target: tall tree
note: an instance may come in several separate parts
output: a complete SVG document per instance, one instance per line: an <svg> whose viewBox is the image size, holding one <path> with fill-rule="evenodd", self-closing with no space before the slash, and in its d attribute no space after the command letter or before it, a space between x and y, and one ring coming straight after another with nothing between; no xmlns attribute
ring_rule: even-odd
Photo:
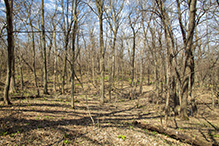
<svg viewBox="0 0 219 146"><path fill-rule="evenodd" d="M167 92L166 96L165 113L165 120L167 125L167 121L169 113L169 109L170 91L171 84L172 72L172 61L173 57L172 50L174 46L175 45L171 44L171 39L172 31L170 23L169 16L166 10L164 3L166 1L162 0L156 0L156 3L159 9L160 17L162 21L163 27L164 25L164 30L167 49L166 66L166 88ZM172 41L173 43L173 38Z"/></svg>
<svg viewBox="0 0 219 146"><path fill-rule="evenodd" d="M74 70L75 66L74 68L75 58L75 45L77 30L78 16L77 12L78 0L74 0L74 22L73 26L72 39L72 55L71 70L71 107L74 108L74 78L75 74Z"/></svg>
<svg viewBox="0 0 219 146"><path fill-rule="evenodd" d="M135 14L134 14L134 10L131 10L131 11L128 16L128 21L130 22L128 22L133 34L132 39L133 40L132 45L132 49L131 53L132 51L131 58L131 74L132 86L134 86L134 75L135 69L134 71L135 67L135 57L136 41L136 35L140 27L137 29L136 30L136 25L138 20L140 16L141 15ZM138 16L132 18L132 15L136 15Z"/></svg>
<svg viewBox="0 0 219 146"><path fill-rule="evenodd" d="M62 18L63 24L62 28L64 31L64 40L65 38L64 42L65 46L64 44L64 60L63 60L64 62L62 76L62 93L64 93L65 77L67 73L67 68L66 70L67 64L67 57L69 42L70 38L70 34L72 27L72 25L74 21L73 14L73 10L74 10L72 7L70 18L70 22L69 19L69 0L66 1L66 6L64 6L64 0L62 0ZM72 5L73 7L73 4Z"/></svg>
<svg viewBox="0 0 219 146"><path fill-rule="evenodd" d="M13 54L13 49L14 45L13 38L13 0L4 0L6 8L7 30L7 54L8 52L7 57L7 76L5 85L4 94L4 101L6 105L12 104L9 99L9 91L11 75L12 71L11 72L12 68Z"/></svg>
<svg viewBox="0 0 219 146"><path fill-rule="evenodd" d="M115 50L117 35L119 27L121 24L122 16L120 15L123 9L124 5L124 1L114 0L109 0L107 3L108 8L106 10L106 8L104 9L107 16L107 21L110 27L110 28L113 33L113 41L111 47L111 52L110 56L111 58L110 62L109 77L109 98L111 101L111 93L114 80L115 72Z"/></svg>
<svg viewBox="0 0 219 146"><path fill-rule="evenodd" d="M192 88L192 87L194 83L194 67L195 69L194 60L194 53L193 40L196 24L196 8L197 0L188 0L187 3L187 4L189 8L189 19L187 32L182 22L181 4L179 1L180 0L177 0L178 14L178 18L181 30L184 45L185 55L185 61L183 67L183 77L181 89L182 90L181 95L182 101L181 99L180 111L181 117L184 119L188 119L187 110L188 101L189 87Z"/></svg>
<svg viewBox="0 0 219 146"><path fill-rule="evenodd" d="M44 94L48 94L47 81L47 65L46 61L47 63L46 58L47 58L46 55L46 46L45 37L45 33L44 18L44 0L41 1L42 16L41 21L42 25L41 23L42 27L41 25L42 29L42 41L43 57L43 63L44 79L44 88L43 92Z"/></svg>
<svg viewBox="0 0 219 146"><path fill-rule="evenodd" d="M104 102L104 79L105 73L104 69L105 71L104 60L104 53L105 55L104 48L103 33L103 12L104 0L95 0L95 2L98 14L97 14L99 21L99 37L100 53L100 66L101 78L100 93L100 103L103 104Z"/></svg>

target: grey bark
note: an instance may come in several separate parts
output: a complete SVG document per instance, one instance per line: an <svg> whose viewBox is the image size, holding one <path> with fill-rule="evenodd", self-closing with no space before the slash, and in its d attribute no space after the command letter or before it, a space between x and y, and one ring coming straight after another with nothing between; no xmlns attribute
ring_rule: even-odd
<svg viewBox="0 0 219 146"><path fill-rule="evenodd" d="M104 77L105 71L104 66L105 68L104 63L104 49L103 34L103 9L104 1L102 0L95 0L95 2L97 9L98 13L99 25L99 35L100 39L99 37L100 51L100 66L101 78L100 93L100 103L103 104L104 104Z"/></svg>
<svg viewBox="0 0 219 146"><path fill-rule="evenodd" d="M13 55L13 49L14 45L13 40L13 16L12 18L13 10L13 0L9 1L10 0L4 0L6 8L7 30L7 44L8 42L7 51L7 75L4 91L4 101L6 105L13 104L10 102L9 95L9 91L11 75L12 71L11 73L12 65L12 61L14 56Z"/></svg>
<svg viewBox="0 0 219 146"><path fill-rule="evenodd" d="M77 0L75 0L74 3L74 22L73 26L72 41L72 56L71 71L71 107L74 108L75 108L74 101L74 78L75 74L74 70L75 66L74 67L75 57L75 43L76 39L77 27L77 20L78 22L77 18L78 20L77 15L78 15L77 12L77 2L78 4Z"/></svg>
<svg viewBox="0 0 219 146"><path fill-rule="evenodd" d="M43 69L44 73L43 78L44 87L43 92L44 94L48 94L47 79L47 62L46 57L47 59L46 54L45 34L44 18L44 0L41 0L42 12L42 21L41 19L42 25L42 41L43 57Z"/></svg>
<svg viewBox="0 0 219 146"><path fill-rule="evenodd" d="M196 8L197 0L190 0L188 1L189 11L189 19L188 30L187 34L185 33L184 26L180 23L181 30L184 41L185 56L185 60L183 68L183 77L182 86L181 91L182 89L181 95L182 101L181 99L180 114L183 119L188 119L187 111L188 101L189 86L191 89L194 83L194 58L193 51L194 53L193 40L194 32L196 25L196 18L195 20L196 14ZM180 9L179 5L179 1L177 0L178 6L178 10L179 14L178 16L179 22L181 21L180 16L181 16L180 13L179 9ZM190 84L190 86L189 84L189 80L191 81Z"/></svg>

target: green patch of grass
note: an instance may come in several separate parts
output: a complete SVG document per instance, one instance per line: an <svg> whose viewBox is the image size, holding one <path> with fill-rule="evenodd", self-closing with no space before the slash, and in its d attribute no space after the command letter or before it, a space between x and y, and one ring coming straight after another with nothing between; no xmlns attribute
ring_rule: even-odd
<svg viewBox="0 0 219 146"><path fill-rule="evenodd" d="M168 137L171 137L167 134L161 134Z"/></svg>
<svg viewBox="0 0 219 146"><path fill-rule="evenodd" d="M47 97L44 97L44 100L47 100Z"/></svg>
<svg viewBox="0 0 219 146"><path fill-rule="evenodd" d="M39 118L34 118L37 120L39 120Z"/></svg>
<svg viewBox="0 0 219 146"><path fill-rule="evenodd" d="M17 134L20 134L20 131L17 131Z"/></svg>
<svg viewBox="0 0 219 146"><path fill-rule="evenodd" d="M20 75L17 75L17 76L18 81L21 77Z"/></svg>
<svg viewBox="0 0 219 146"><path fill-rule="evenodd" d="M125 102L125 100L124 99L120 99L119 102Z"/></svg>
<svg viewBox="0 0 219 146"><path fill-rule="evenodd" d="M68 138L68 134L66 133L65 132L64 138Z"/></svg>
<svg viewBox="0 0 219 146"><path fill-rule="evenodd" d="M39 125L37 125L37 128L41 128L41 126Z"/></svg>
<svg viewBox="0 0 219 146"><path fill-rule="evenodd" d="M104 80L108 80L108 76L106 76L105 75Z"/></svg>
<svg viewBox="0 0 219 146"><path fill-rule="evenodd" d="M144 132L148 133L148 130L146 129L144 129Z"/></svg>
<svg viewBox="0 0 219 146"><path fill-rule="evenodd" d="M45 108L48 110L49 110L49 107Z"/></svg>
<svg viewBox="0 0 219 146"><path fill-rule="evenodd" d="M64 140L62 141L66 144L70 144L72 142L68 140Z"/></svg>
<svg viewBox="0 0 219 146"><path fill-rule="evenodd" d="M83 143L84 142L78 142L76 139L75 142L76 143L80 144L79 145Z"/></svg>
<svg viewBox="0 0 219 146"><path fill-rule="evenodd" d="M130 129L133 129L133 126L130 126Z"/></svg>
<svg viewBox="0 0 219 146"><path fill-rule="evenodd" d="M184 129L180 128L177 129L180 130L184 132L185 132Z"/></svg>
<svg viewBox="0 0 219 146"><path fill-rule="evenodd" d="M157 135L158 133L155 131L152 132L153 135Z"/></svg>
<svg viewBox="0 0 219 146"><path fill-rule="evenodd" d="M123 139L125 142L126 136L127 135L119 135L116 137Z"/></svg>
<svg viewBox="0 0 219 146"><path fill-rule="evenodd" d="M15 133L13 133L9 134L10 137L14 137L15 135Z"/></svg>
<svg viewBox="0 0 219 146"><path fill-rule="evenodd" d="M216 134L212 136L215 136L213 137L219 138L219 134Z"/></svg>
<svg viewBox="0 0 219 146"><path fill-rule="evenodd" d="M7 135L7 131L6 132L2 132L1 131L0 136L6 136Z"/></svg>
<svg viewBox="0 0 219 146"><path fill-rule="evenodd" d="M75 84L75 86L80 86L79 82L78 84Z"/></svg>

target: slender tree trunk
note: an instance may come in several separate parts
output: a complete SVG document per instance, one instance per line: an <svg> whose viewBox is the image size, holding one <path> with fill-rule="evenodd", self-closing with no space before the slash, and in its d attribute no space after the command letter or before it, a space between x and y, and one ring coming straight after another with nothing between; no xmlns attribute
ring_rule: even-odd
<svg viewBox="0 0 219 146"><path fill-rule="evenodd" d="M113 41L112 52L112 86L114 84L115 70L115 49L117 34L117 30L115 30L114 33Z"/></svg>
<svg viewBox="0 0 219 146"><path fill-rule="evenodd" d="M75 54L75 44L77 29L77 14L78 16L77 11L77 2L78 4L77 0L75 0L74 3L74 23L73 27L72 42L72 56L71 71L71 107L74 108L75 108L74 101L74 87L75 89L74 82L74 78L75 74L74 70Z"/></svg>
<svg viewBox="0 0 219 146"><path fill-rule="evenodd" d="M14 45L13 40L13 20L12 16L13 12L12 13L13 9L13 0L9 1L10 0L4 0L6 8L7 25L7 40L8 44L7 49L8 52L7 57L7 75L4 91L4 101L6 105L13 104L10 102L9 95L9 91L11 75L12 71L11 73L12 65L12 61L14 56L13 55L13 49Z"/></svg>
<svg viewBox="0 0 219 146"><path fill-rule="evenodd" d="M21 87L22 91L24 87L23 76L23 66L21 61L20 63L20 77Z"/></svg>
<svg viewBox="0 0 219 146"><path fill-rule="evenodd" d="M58 59L57 61L58 55L57 47L56 40L56 33L55 31L53 35L55 36L53 36L54 42L55 57L54 64L54 76L53 85L53 89L56 93L56 83L58 78L57 73L57 66L58 68L57 63ZM54 30L56 30L56 27L54 27Z"/></svg>
<svg viewBox="0 0 219 146"><path fill-rule="evenodd" d="M43 65L44 77L43 75L44 81L44 88L43 92L44 94L48 94L47 83L47 64L46 57L47 59L46 54L46 50L45 33L44 18L44 0L41 1L42 11L42 43L43 47L42 45L43 49Z"/></svg>
<svg viewBox="0 0 219 146"><path fill-rule="evenodd" d="M68 40L68 36L66 36L65 42L65 46L64 59L63 69L62 76L62 94L64 94L65 79L66 73L67 59L67 54Z"/></svg>
<svg viewBox="0 0 219 146"><path fill-rule="evenodd" d="M93 36L93 32L92 32L90 27L89 26L89 30L91 45L91 57L92 65L91 63L92 77L93 84L96 88L96 80L95 65L95 51L96 51L94 47L95 44Z"/></svg>
<svg viewBox="0 0 219 146"><path fill-rule="evenodd" d="M37 89L36 88L37 92L38 97L39 95L39 88L37 82L36 68L35 63L35 40L34 33L33 33L32 34L32 42L33 56L33 64L32 64L34 76L35 86ZM33 31L33 27L31 23L31 31L33 32Z"/></svg>
<svg viewBox="0 0 219 146"><path fill-rule="evenodd" d="M211 70L213 69L209 70L210 74L210 84L211 92L212 104L213 109L215 105L214 98L213 83L214 78L213 75L213 70ZM208 55L209 63L212 64L212 62L210 54L210 44L209 39L208 24L208 20L206 21L207 25L206 23L207 27L207 31L206 34L207 32L207 36L208 50Z"/></svg>
<svg viewBox="0 0 219 146"><path fill-rule="evenodd" d="M140 94L143 94L142 85L143 87L143 54L145 46L145 42L144 45L142 49L141 50L140 55L141 53L140 67Z"/></svg>
<svg viewBox="0 0 219 146"><path fill-rule="evenodd" d="M131 68L131 71L132 69L131 74L132 86L134 86L134 75L135 69L134 71L135 65L134 66L135 62L135 32L133 27L132 31L133 29L133 33L134 37L133 35L133 41L132 54Z"/></svg>
<svg viewBox="0 0 219 146"><path fill-rule="evenodd" d="M99 35L100 39L99 37L100 49L100 68L101 78L100 93L100 103L103 104L104 104L104 81L105 71L103 70L105 70L104 66L105 68L104 63L104 48L103 33L103 5L104 5L102 1L103 0L95 0L97 9L98 10L99 26Z"/></svg>
<svg viewBox="0 0 219 146"><path fill-rule="evenodd" d="M105 68L104 63L104 51L103 36L103 28L102 17L102 13L99 19L100 27L100 63L101 79L101 85L100 89L101 93L100 91L101 95L100 93L101 97L101 104L105 103L104 102L104 79L105 73L104 69L105 71L104 66Z"/></svg>

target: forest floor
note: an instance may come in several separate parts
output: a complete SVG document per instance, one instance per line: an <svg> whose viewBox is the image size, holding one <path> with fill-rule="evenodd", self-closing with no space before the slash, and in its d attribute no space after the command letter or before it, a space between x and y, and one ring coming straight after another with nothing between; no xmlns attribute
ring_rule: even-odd
<svg viewBox="0 0 219 146"><path fill-rule="evenodd" d="M185 141L181 141L171 138L169 135L157 133L157 132L139 128L132 124L135 120L142 123L146 123L154 125L162 125L160 120L164 121L162 108L165 104L165 100L160 97L158 101L155 97L153 85L143 85L143 95L136 94L134 99L129 99L131 91L128 79L124 84L123 89L119 88L121 83L115 81L115 87L111 101L108 100L104 105L99 105L99 98L97 94L99 89L95 88L90 84L89 86L84 83L85 92L83 92L78 83L76 86L75 109L71 109L70 102L70 83L66 86L66 94L62 95L52 91L52 82L49 82L49 91L50 95L44 95L36 96L36 90L32 82L26 79L24 90L16 93L10 93L11 100L14 105L8 106L3 105L3 101L0 101L0 145L89 145L106 145L110 146L115 145L127 146L142 145L189 145ZM211 106L210 90L198 89L196 100L198 103L198 116L192 117L189 113L189 121L181 120L179 116L174 119L172 111L168 121L167 129L173 129L183 134L198 138L204 141L217 145L219 144L219 106L217 103L214 109ZM4 80L0 81L0 98L3 97ZM107 93L105 98L108 99ZM188 113L190 110L188 105L188 107ZM140 90L138 86L137 91Z"/></svg>

